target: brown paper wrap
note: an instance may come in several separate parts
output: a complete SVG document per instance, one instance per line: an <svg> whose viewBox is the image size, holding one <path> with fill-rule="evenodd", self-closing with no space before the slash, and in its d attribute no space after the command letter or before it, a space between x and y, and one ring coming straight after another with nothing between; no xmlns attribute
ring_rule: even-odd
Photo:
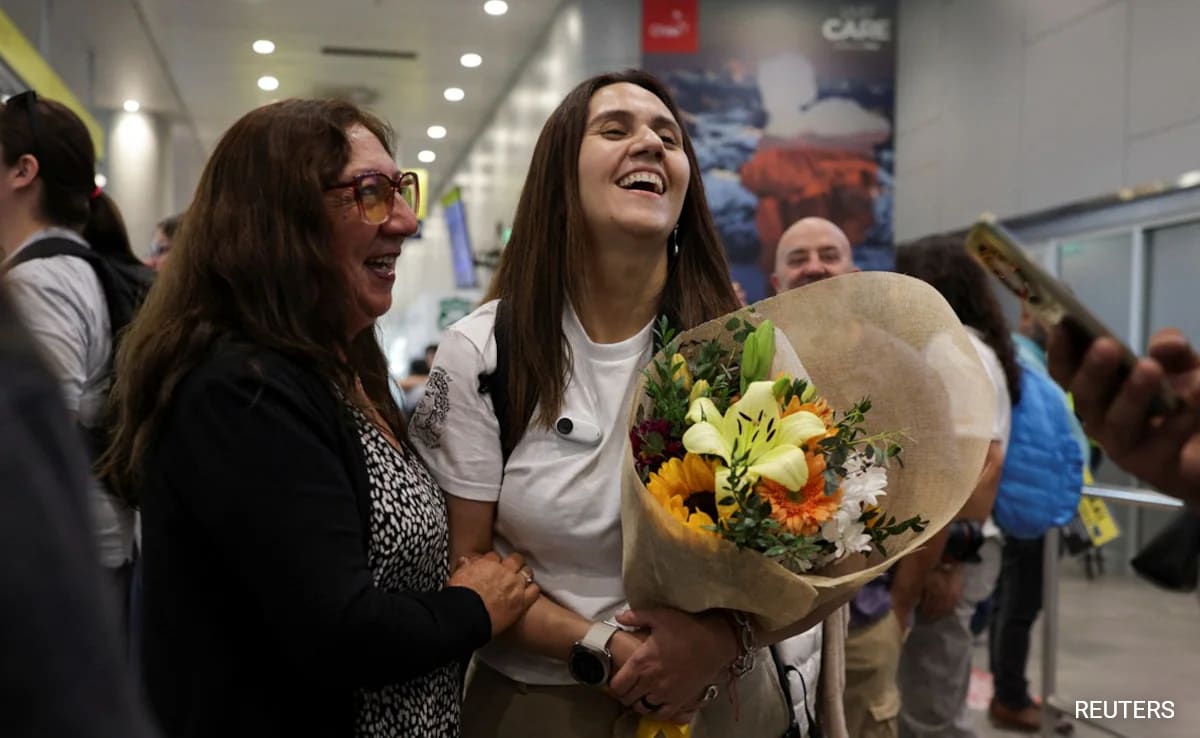
<svg viewBox="0 0 1200 738"><path fill-rule="evenodd" d="M917 514L931 522L922 533L909 532L886 540L888 554L854 555L815 573L797 575L757 552L737 549L732 543L694 531L669 516L648 493L634 470L632 450L628 445L622 472L623 583L633 608L668 606L694 613L720 607L754 614L759 628L774 631L791 626L822 605L844 598L919 546L953 518L969 496L981 472L991 434L995 409L994 390L964 329L943 297L923 281L891 273L870 271L824 280L756 304L752 322L769 317L792 347L818 391L839 412L866 396L873 402L864 427L868 432L903 431L904 464L889 467L887 494L879 500L884 511L902 521ZM724 327L728 315L682 334L681 352L711 337L733 343ZM631 428L650 409L643 376L635 393L629 424ZM776 348L786 362L787 348Z"/></svg>

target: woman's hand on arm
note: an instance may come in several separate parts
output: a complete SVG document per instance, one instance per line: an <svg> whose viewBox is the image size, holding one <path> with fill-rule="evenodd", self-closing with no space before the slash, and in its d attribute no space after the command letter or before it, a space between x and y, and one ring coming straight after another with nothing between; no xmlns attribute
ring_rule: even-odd
<svg viewBox="0 0 1200 738"><path fill-rule="evenodd" d="M562 607L546 597L534 596L529 604L502 637L521 647L547 657L565 661L573 645L584 637L591 623L581 616ZM450 529L450 546L452 559L480 557L492 551L496 502L470 500L447 494ZM536 582L537 571L530 572Z"/></svg>
<svg viewBox="0 0 1200 738"><path fill-rule="evenodd" d="M539 598L540 591L520 554L511 554L503 559L493 551L482 556L464 557L448 581L448 587L463 587L471 590L480 596L489 615L493 637L506 630Z"/></svg>

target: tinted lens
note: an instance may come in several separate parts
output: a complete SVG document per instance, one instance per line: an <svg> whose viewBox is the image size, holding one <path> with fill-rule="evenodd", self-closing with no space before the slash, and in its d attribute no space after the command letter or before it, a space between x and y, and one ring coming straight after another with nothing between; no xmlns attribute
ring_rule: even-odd
<svg viewBox="0 0 1200 738"><path fill-rule="evenodd" d="M401 185L398 190L399 195L413 212L417 212L418 202L417 188L415 183L410 177L403 177Z"/></svg>
<svg viewBox="0 0 1200 738"><path fill-rule="evenodd" d="M361 178L357 183L356 194L361 206L364 219L371 224L379 224L384 222L391 216L391 206L393 189L390 181L381 175L373 175Z"/></svg>

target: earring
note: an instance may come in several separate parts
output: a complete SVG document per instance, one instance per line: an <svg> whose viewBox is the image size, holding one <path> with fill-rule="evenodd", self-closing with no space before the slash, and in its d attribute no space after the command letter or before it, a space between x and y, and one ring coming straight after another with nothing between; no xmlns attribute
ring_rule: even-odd
<svg viewBox="0 0 1200 738"><path fill-rule="evenodd" d="M678 222L673 229L669 240L670 250L670 254L672 258L678 257L679 251L678 233L679 229Z"/></svg>

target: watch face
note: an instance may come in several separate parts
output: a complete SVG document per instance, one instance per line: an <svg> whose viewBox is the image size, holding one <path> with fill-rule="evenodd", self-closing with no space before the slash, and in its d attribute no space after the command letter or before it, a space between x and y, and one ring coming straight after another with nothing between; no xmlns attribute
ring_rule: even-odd
<svg viewBox="0 0 1200 738"><path fill-rule="evenodd" d="M572 677L582 684L597 686L605 684L607 676L605 666L602 660L597 654L585 648L577 647L572 650L568 663L568 667Z"/></svg>

